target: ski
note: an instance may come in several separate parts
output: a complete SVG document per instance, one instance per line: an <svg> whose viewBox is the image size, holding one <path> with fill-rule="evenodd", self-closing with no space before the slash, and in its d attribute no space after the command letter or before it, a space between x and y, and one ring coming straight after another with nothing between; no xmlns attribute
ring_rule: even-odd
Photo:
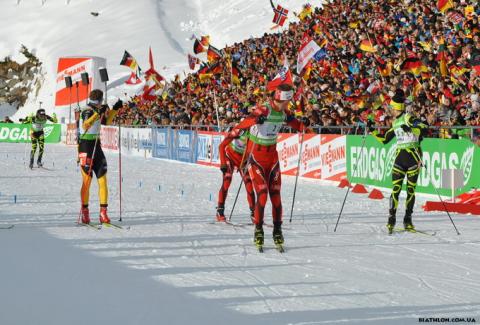
<svg viewBox="0 0 480 325"><path fill-rule="evenodd" d="M259 253L263 253L264 252L263 245L255 244L257 249Z"/></svg>
<svg viewBox="0 0 480 325"><path fill-rule="evenodd" d="M431 236L435 236L436 234L436 232L430 232L414 229L408 230L404 228L394 228L394 232L400 233L405 232L414 233Z"/></svg>
<svg viewBox="0 0 480 325"><path fill-rule="evenodd" d="M0 229L2 230L6 230L14 228L14 225L9 225L7 226L1 226Z"/></svg>
<svg viewBox="0 0 480 325"><path fill-rule="evenodd" d="M98 224L88 223L89 224L85 223L76 223L78 227L79 226L80 226L89 228L97 230L100 230L101 228L102 227Z"/></svg>
<svg viewBox="0 0 480 325"><path fill-rule="evenodd" d="M101 223L101 227L102 226L109 228L122 229L128 230L130 229L129 225L128 227L124 227L117 224L111 223Z"/></svg>

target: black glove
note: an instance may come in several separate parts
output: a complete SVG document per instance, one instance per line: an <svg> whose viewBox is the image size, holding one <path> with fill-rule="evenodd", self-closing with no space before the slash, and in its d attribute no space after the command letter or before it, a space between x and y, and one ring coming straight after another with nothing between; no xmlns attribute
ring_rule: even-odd
<svg viewBox="0 0 480 325"><path fill-rule="evenodd" d="M99 106L96 110L96 112L100 115L101 115L105 114L106 110L107 112L108 106L106 105L103 105Z"/></svg>
<svg viewBox="0 0 480 325"><path fill-rule="evenodd" d="M258 116L256 119L256 123L258 124L262 124L264 123L266 118L262 115Z"/></svg>
<svg viewBox="0 0 480 325"><path fill-rule="evenodd" d="M113 110L117 110L121 108L123 105L123 101L120 99L119 98L115 104L114 104L112 108Z"/></svg>
<svg viewBox="0 0 480 325"><path fill-rule="evenodd" d="M220 169L224 175L226 173L228 168L227 169L227 165L222 165L221 164Z"/></svg>
<svg viewBox="0 0 480 325"><path fill-rule="evenodd" d="M400 126L404 132L410 132L412 131L411 127L405 124L403 124Z"/></svg>
<svg viewBox="0 0 480 325"><path fill-rule="evenodd" d="M302 124L306 127L309 127L310 126L310 122L309 118L305 117L302 117L300 120Z"/></svg>
<svg viewBox="0 0 480 325"><path fill-rule="evenodd" d="M367 120L366 126L369 131L369 132L373 132L374 130L374 121L370 120Z"/></svg>
<svg viewBox="0 0 480 325"><path fill-rule="evenodd" d="M25 120L23 118L19 118L19 122L23 122Z"/></svg>

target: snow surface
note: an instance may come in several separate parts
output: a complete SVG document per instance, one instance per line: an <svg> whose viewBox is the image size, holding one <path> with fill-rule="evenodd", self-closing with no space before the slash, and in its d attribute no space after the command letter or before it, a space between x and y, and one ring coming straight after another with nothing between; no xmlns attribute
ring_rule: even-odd
<svg viewBox="0 0 480 325"><path fill-rule="evenodd" d="M190 73L187 62L187 53L192 53L193 41L189 39L193 33L199 36L207 34L211 36L211 44L220 47L271 31L273 14L269 1L245 0L140 0L135 1L123 0L34 0L1 0L0 20L5 28L0 29L0 56L14 55L23 43L40 58L45 74L45 82L37 99L31 96L25 106L19 110L16 118L24 116L38 108L37 101L43 101L48 113L53 109L54 103L56 70L58 58L64 56L89 55L106 58L111 83L130 75L130 69L119 65L125 49L129 51L138 61L144 72L148 67L148 50L151 45L157 71L168 78L173 78L175 74ZM277 2L291 10L290 19L294 20L292 11L299 12L305 0L284 0ZM115 91L109 91L110 96L121 96L126 91L130 94L136 91L138 87L121 86ZM315 6L320 6L322 0L308 1ZM90 12L98 12L99 16L95 17Z"/></svg>
<svg viewBox="0 0 480 325"><path fill-rule="evenodd" d="M264 254L258 253L252 243L253 226L233 226L214 223L215 197L221 180L219 171L211 168L161 160L123 157L123 225L130 230L107 229L97 230L75 226L79 205L80 174L76 165L75 148L46 144L45 160L47 170L26 168L25 161L29 148L23 144L0 144L0 226L15 224L12 230L0 230L0 251L2 288L0 292L0 324L308 324L418 324L418 317L474 317L480 320L480 239L480 218L472 216L452 215L462 235L458 236L444 213L424 213L419 209L424 199L418 198L414 218L417 228L437 232L436 236L406 233L387 236L384 229L389 202L368 200L364 195L350 194L337 233L333 231L345 190L300 179L293 223L285 222L286 254L280 254L272 248L271 228L266 227L266 248ZM110 210L111 219L118 220L118 157L107 153L109 166ZM282 193L286 220L289 216L294 178L283 177ZM247 224L249 217L243 190L232 221ZM98 214L96 184L92 184L91 211L94 218ZM235 176L226 207L230 210L239 179ZM268 207L265 221L272 223Z"/></svg>

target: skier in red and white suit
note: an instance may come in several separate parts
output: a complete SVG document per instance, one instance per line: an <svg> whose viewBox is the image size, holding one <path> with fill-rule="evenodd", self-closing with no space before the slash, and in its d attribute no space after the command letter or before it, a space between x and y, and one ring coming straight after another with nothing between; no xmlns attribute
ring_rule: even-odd
<svg viewBox="0 0 480 325"><path fill-rule="evenodd" d="M218 202L216 219L220 222L225 222L226 220L224 213L224 206L232 178L233 173L238 170L243 180L247 194L247 198L251 213L251 217L253 220L253 213L255 202L255 196L251 179L244 166L247 164L247 158L245 155L246 144L248 140L248 132L236 129L238 130L229 133L219 146L220 164L220 168L223 174L223 178L222 185L219 191L218 198Z"/></svg>
<svg viewBox="0 0 480 325"><path fill-rule="evenodd" d="M254 213L255 232L254 237L254 241L257 246L263 245L264 239L263 226L264 210L269 194L272 205L272 212L274 229L273 232L273 237L275 244L283 244L284 240L281 228L282 222L281 178L278 155L276 148L278 134L285 123L297 131L309 133L312 132L307 125L301 122L294 117L288 109L288 105L293 96L293 90L291 86L287 84L281 84L275 91L273 99L269 100L263 104L256 107L252 113L235 127L232 132L239 130L249 130L249 139L246 151L249 156L249 172L253 183L257 198Z"/></svg>

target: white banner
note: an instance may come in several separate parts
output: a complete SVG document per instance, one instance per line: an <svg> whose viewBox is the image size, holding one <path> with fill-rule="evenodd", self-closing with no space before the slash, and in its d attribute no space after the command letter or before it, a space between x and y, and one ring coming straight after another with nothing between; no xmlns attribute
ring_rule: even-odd
<svg viewBox="0 0 480 325"><path fill-rule="evenodd" d="M303 41L302 39L302 44L298 52L297 63L297 74L300 74L303 69L308 63L313 56L321 49L316 43L315 41L308 36L304 36Z"/></svg>

